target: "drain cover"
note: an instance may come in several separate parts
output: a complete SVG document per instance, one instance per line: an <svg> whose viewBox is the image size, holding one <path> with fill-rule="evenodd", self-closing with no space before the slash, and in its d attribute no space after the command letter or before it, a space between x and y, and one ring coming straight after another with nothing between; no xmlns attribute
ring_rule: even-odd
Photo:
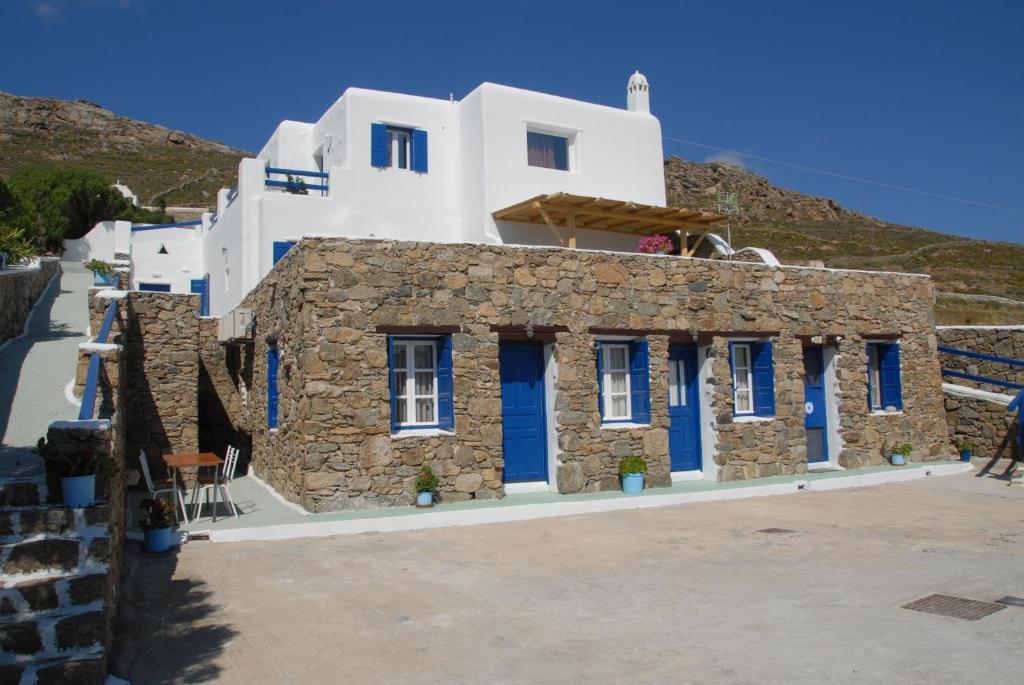
<svg viewBox="0 0 1024 685"><path fill-rule="evenodd" d="M1013 596L1006 596L1002 598L997 600L996 599L996 603L1001 604L1012 606L1024 607L1024 598Z"/></svg>
<svg viewBox="0 0 1024 685"><path fill-rule="evenodd" d="M761 529L754 531L758 533L783 535L784 534L795 534L799 531L789 529L774 527L770 528Z"/></svg>
<svg viewBox="0 0 1024 685"><path fill-rule="evenodd" d="M904 604L902 608L969 620L978 620L1005 608L1005 605L940 594L933 594Z"/></svg>

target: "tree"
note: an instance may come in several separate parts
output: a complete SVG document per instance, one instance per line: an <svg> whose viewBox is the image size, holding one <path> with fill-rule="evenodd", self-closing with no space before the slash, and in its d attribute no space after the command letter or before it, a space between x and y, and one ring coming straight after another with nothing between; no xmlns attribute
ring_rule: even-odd
<svg viewBox="0 0 1024 685"><path fill-rule="evenodd" d="M14 260L29 256L39 251L45 247L40 239L42 232L41 223L31 206L14 193L4 180L0 177L0 252L7 253L9 259Z"/></svg>

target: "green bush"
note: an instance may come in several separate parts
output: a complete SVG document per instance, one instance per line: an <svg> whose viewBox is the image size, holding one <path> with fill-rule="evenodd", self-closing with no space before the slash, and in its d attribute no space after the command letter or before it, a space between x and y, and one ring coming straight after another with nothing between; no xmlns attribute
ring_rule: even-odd
<svg viewBox="0 0 1024 685"><path fill-rule="evenodd" d="M140 507L145 511L145 516L141 523L141 527L145 530L154 530L172 527L174 520L174 504L167 500L158 498L142 500Z"/></svg>
<svg viewBox="0 0 1024 685"><path fill-rule="evenodd" d="M23 229L0 225L0 252L7 255L8 263L12 264L28 258L34 256L36 252L35 246L31 240L26 237Z"/></svg>
<svg viewBox="0 0 1024 685"><path fill-rule="evenodd" d="M622 459L619 464L619 471L620 475L624 475L638 473L645 473L647 469L647 464L641 457L635 456L630 456Z"/></svg>
<svg viewBox="0 0 1024 685"><path fill-rule="evenodd" d="M113 266L103 260L93 259L85 263L85 267L94 273L104 277L110 275L113 271Z"/></svg>
<svg viewBox="0 0 1024 685"><path fill-rule="evenodd" d="M910 443L904 443L894 448L893 453L900 454L905 457L909 457L911 455L913 448Z"/></svg>
<svg viewBox="0 0 1024 685"><path fill-rule="evenodd" d="M439 485L439 481L437 477L429 466L424 465L421 469L415 483L416 493L431 492L436 492Z"/></svg>
<svg viewBox="0 0 1024 685"><path fill-rule="evenodd" d="M972 442L968 439L965 438L958 441L957 445L958 451L973 451L974 447Z"/></svg>

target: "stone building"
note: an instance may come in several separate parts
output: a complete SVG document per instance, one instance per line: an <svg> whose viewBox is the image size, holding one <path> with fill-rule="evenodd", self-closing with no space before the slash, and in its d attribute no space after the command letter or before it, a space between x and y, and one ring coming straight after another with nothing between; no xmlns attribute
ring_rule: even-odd
<svg viewBox="0 0 1024 685"><path fill-rule="evenodd" d="M883 463L888 446L910 441L915 461L953 458L944 415L936 336L932 321L933 289L927 276L830 270L663 256L560 249L327 238L302 240L242 302L254 315L247 334L226 344L196 343L208 390L200 399L199 440L211 434L250 445L252 470L288 499L314 511L407 504L414 498L413 481L423 463L440 475L442 501L493 498L534 489L570 493L619 489L617 465L622 456L641 455L648 465L648 488L688 479L723 481L802 473L814 468L856 468Z"/></svg>

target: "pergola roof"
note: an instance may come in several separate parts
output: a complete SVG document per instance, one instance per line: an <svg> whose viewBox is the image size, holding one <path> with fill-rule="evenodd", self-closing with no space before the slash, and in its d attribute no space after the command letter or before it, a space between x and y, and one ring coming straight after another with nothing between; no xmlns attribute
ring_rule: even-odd
<svg viewBox="0 0 1024 685"><path fill-rule="evenodd" d="M540 195L491 213L496 220L541 224L546 224L559 235L554 226L562 226L570 229L570 236L575 228L616 232L637 236L658 234L678 229L706 230L713 223L724 220L721 215L689 209L673 208L558 192L551 194Z"/></svg>

